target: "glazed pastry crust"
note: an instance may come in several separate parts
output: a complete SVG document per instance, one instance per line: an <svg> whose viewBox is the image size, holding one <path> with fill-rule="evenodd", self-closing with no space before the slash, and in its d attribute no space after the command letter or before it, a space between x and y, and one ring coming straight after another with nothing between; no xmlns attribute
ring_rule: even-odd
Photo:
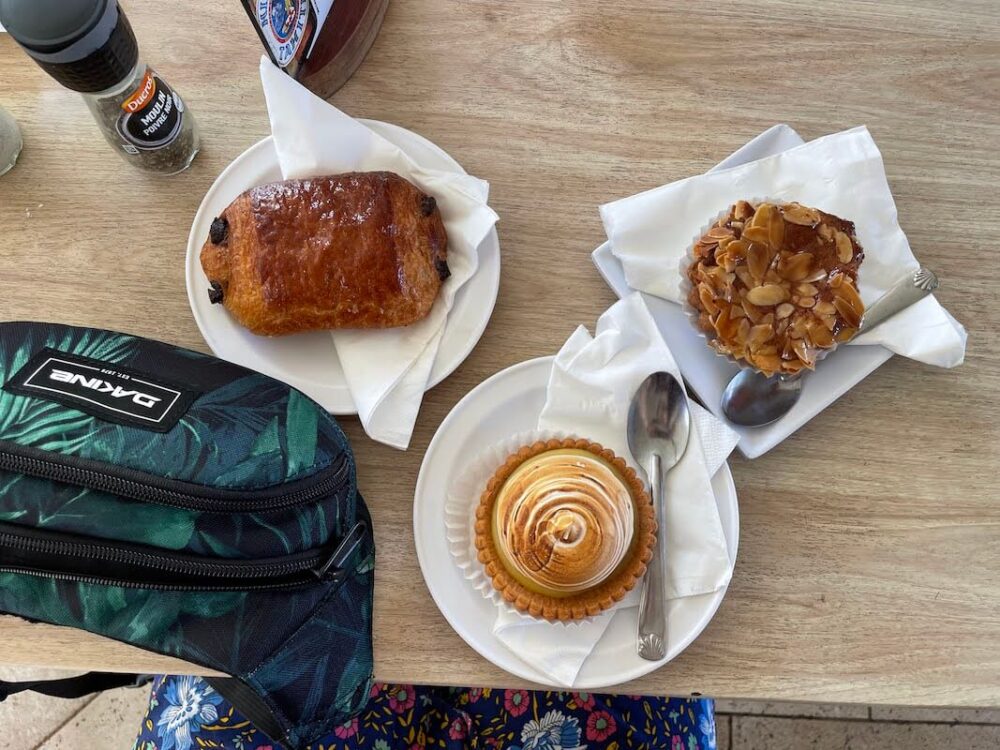
<svg viewBox="0 0 1000 750"><path fill-rule="evenodd" d="M235 199L213 223L213 228L201 251L201 265L211 285L213 301L221 301L239 323L258 335L279 335L319 329L382 328L410 325L428 315L447 275L447 239L443 221L434 199L400 176L389 172L365 172L274 183L252 188Z"/></svg>
<svg viewBox="0 0 1000 750"><path fill-rule="evenodd" d="M530 615L551 620L568 621L596 615L624 597L642 577L651 558L656 536L656 524L650 497L636 473L624 460L597 443L583 439L570 438L540 441L522 448L508 458L490 479L480 499L475 518L475 540L479 559L496 590L515 608ZM612 466L625 483L632 497L635 509L635 527L632 544L625 559L610 577L594 587L566 597L553 597L530 590L514 578L504 565L494 540L492 528L493 507L500 491L509 477L524 463L537 455L557 449L577 449L593 454Z"/></svg>

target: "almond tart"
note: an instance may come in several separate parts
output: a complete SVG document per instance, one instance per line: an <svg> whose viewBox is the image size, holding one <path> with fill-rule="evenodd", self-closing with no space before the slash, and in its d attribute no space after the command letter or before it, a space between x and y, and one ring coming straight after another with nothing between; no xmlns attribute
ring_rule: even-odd
<svg viewBox="0 0 1000 750"><path fill-rule="evenodd" d="M654 546L656 526L650 498L636 472L611 451L592 441L572 438L541 441L521 448L506 460L488 481L476 511L475 537L478 556L494 586L510 604L523 613L551 620L567 621L596 615L624 597L643 576Z"/></svg>
<svg viewBox="0 0 1000 750"><path fill-rule="evenodd" d="M696 242L687 275L691 285L687 300L697 315L697 323L714 349L767 375L794 375L805 369L814 369L818 359L856 334L865 310L856 284L864 254L852 222L798 203L751 203L741 199Z"/></svg>

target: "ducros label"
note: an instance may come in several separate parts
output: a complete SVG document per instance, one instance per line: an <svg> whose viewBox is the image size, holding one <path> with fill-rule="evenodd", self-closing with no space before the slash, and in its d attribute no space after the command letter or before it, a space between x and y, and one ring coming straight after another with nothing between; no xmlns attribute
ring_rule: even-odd
<svg viewBox="0 0 1000 750"><path fill-rule="evenodd" d="M136 153L140 150L155 150L171 144L181 132L184 114L184 105L179 96L151 70L147 69L140 84L132 94L121 103L123 112L117 123L118 134L125 140L123 147L127 152Z"/></svg>
<svg viewBox="0 0 1000 750"><path fill-rule="evenodd" d="M296 54L303 42L309 24L310 6L309 0L256 0L256 20L271 51L275 61L281 67L286 67L296 58Z"/></svg>

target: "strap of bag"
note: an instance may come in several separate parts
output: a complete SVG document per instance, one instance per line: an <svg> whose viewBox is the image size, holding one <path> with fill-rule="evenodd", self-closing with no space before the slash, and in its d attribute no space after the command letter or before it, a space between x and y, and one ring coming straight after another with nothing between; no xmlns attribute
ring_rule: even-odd
<svg viewBox="0 0 1000 750"><path fill-rule="evenodd" d="M72 699L93 693L126 686L138 687L150 681L151 676L125 673L113 673L91 672L82 675L57 679L13 682L0 680L0 703L9 696L21 692L30 691L58 698Z"/></svg>

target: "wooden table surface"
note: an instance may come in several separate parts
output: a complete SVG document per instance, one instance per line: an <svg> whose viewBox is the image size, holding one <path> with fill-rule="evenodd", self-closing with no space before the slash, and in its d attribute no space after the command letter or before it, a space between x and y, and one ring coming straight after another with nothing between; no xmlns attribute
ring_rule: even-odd
<svg viewBox="0 0 1000 750"><path fill-rule="evenodd" d="M403 454L367 439L355 418L343 420L358 455L361 486L374 514L379 552L375 618L376 676L387 681L513 686L521 683L478 656L448 627L421 580L411 530L413 492L421 457L437 426L459 399L484 378L521 360L554 353L578 323L591 324L614 300L588 257L603 239L598 204L704 170L775 122L788 122L807 138L866 123L880 146L903 226L917 255L944 280L938 297L970 331L966 364L942 371L896 357L771 453L755 461L732 458L742 517L739 560L727 598L703 635L675 661L623 691L895 704L1000 705L1000 433L998 201L1000 166L1000 12L994 0L850 0L810 3L764 0L706 3L654 0L395 0L364 67L332 100L350 114L391 121L427 136L492 185L491 203L500 214L503 273L498 304L482 341L456 373L426 395L410 450ZM204 148L191 170L175 178L152 178L131 170L104 144L80 97L59 87L0 34L0 100L21 123L26 147L16 169L0 180L0 312L2 316L115 328L207 351L188 308L183 273L187 233L200 199L222 168L269 131L257 71L261 45L236 2L123 0L145 55L182 94L201 124ZM0 662L123 670L183 671L192 667L87 634L5 618L0 621Z"/></svg>

